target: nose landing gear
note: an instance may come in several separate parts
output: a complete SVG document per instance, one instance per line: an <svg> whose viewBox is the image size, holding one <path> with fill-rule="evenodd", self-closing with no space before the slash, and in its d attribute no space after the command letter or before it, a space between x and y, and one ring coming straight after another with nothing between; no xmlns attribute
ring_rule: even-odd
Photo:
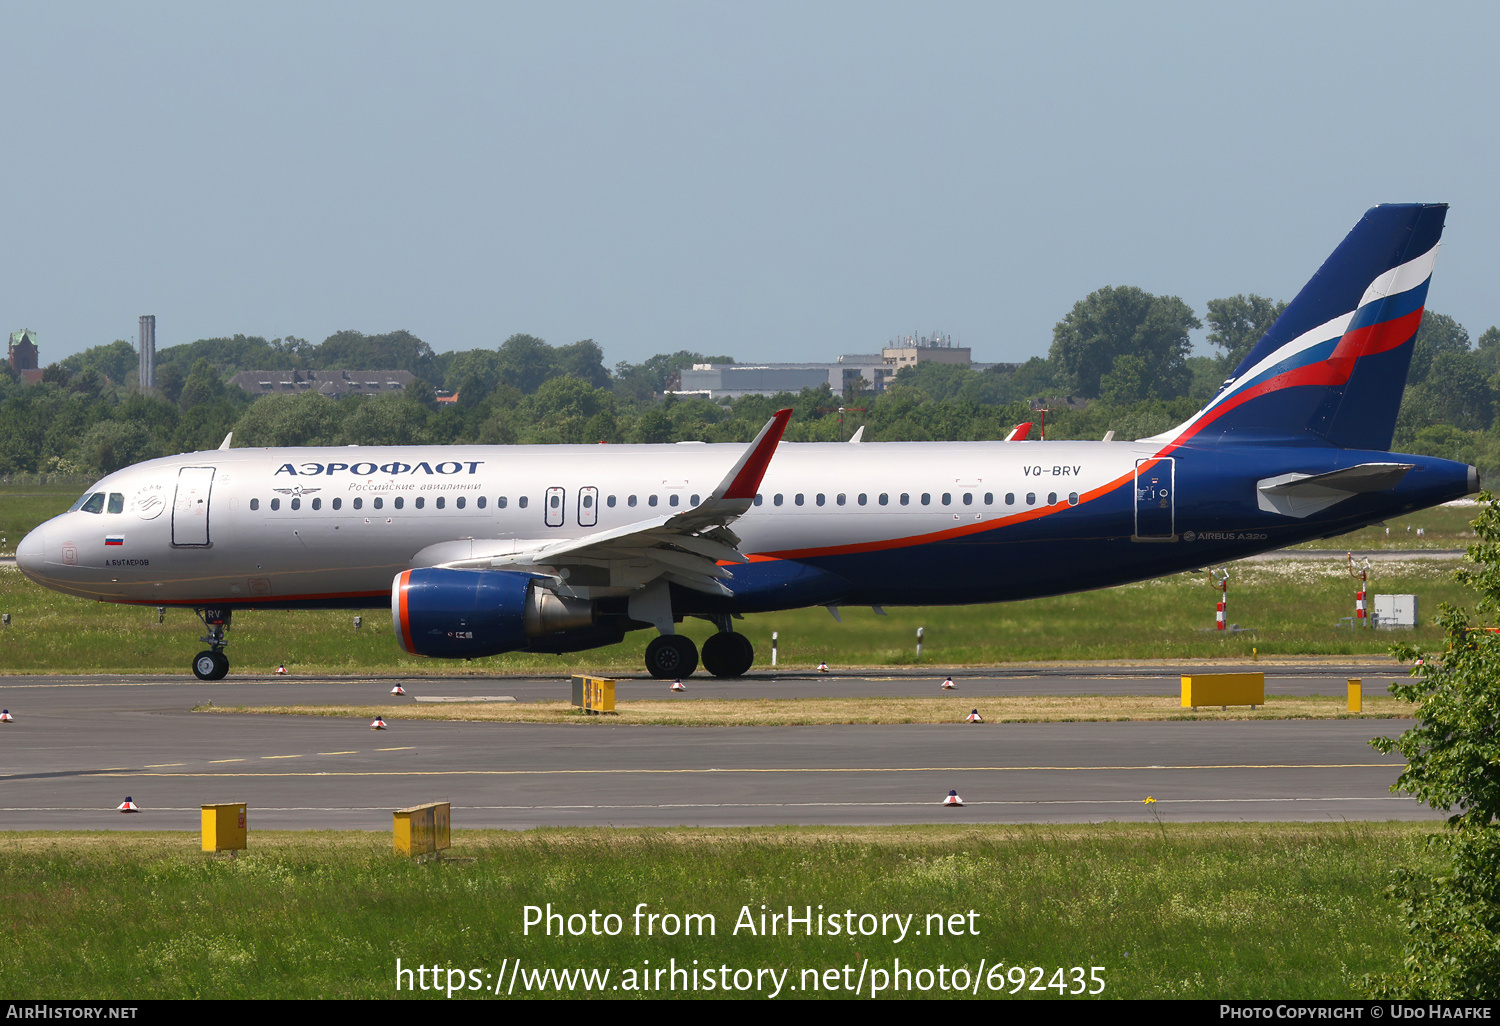
<svg viewBox="0 0 1500 1026"><path fill-rule="evenodd" d="M209 649L198 653L192 661L192 670L199 680L219 680L224 678L229 670L229 661L223 650L228 644L225 635L231 621L231 610L216 608L195 608L194 613L203 621L208 633L200 640L210 645Z"/></svg>

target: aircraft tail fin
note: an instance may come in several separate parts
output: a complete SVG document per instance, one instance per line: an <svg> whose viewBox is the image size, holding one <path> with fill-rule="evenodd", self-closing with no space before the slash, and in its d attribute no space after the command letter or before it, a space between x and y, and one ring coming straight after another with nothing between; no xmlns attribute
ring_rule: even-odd
<svg viewBox="0 0 1500 1026"><path fill-rule="evenodd" d="M1289 442L1371 450L1389 450L1447 209L1446 204L1389 204L1371 208L1321 267L1204 409L1178 428L1152 440L1175 443L1229 441Z"/></svg>

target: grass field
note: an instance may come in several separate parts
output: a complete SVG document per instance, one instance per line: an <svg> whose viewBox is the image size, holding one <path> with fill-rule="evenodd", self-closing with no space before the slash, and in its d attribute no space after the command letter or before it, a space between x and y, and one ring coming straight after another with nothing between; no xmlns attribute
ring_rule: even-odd
<svg viewBox="0 0 1500 1026"><path fill-rule="evenodd" d="M565 702L403 704L393 716L402 720L551 723L606 726L631 725L693 726L780 726L862 724L938 724L963 722L977 700L949 695L927 698L763 699L752 696L725 700L652 700L621 703L614 714L587 715ZM1190 720L1383 719L1410 717L1411 706L1385 694L1363 699L1361 714L1348 713L1344 696L1271 696L1258 708L1243 707L1184 709L1176 696L990 696L982 700L984 723ZM378 715L393 719L390 702L380 706L217 706L210 704L194 707L195 712L276 715L294 714L370 720Z"/></svg>
<svg viewBox="0 0 1500 1026"><path fill-rule="evenodd" d="M887 608L885 617L864 608L842 608L840 624L821 608L751 615L736 624L756 647L758 670L769 669L772 632L779 634L779 666L811 668L824 659L836 667L915 664L916 628L924 627L924 663L937 666L1047 660L1178 659L1249 659L1254 648L1262 655L1383 655L1397 637L1435 645L1441 637L1433 626L1398 633L1340 628L1337 620L1353 613L1355 585L1337 562L1275 562L1237 564L1231 580L1227 618L1255 632L1222 636L1211 630L1217 596L1205 574L1184 574L1095 592L1008 604L934 608ZM409 657L396 643L388 613L372 609L359 630L352 628L353 613L319 611L255 611L236 613L229 637L233 674L268 674L284 661L292 673L490 674L507 672L640 674L649 631L636 632L619 645L566 656L510 654L463 663ZM125 672L184 673L202 634L202 625L187 611L170 610L159 626L154 608L106 605L70 598L34 586L13 569L0 567L0 610L13 614L11 626L0 629L0 664L9 672ZM1439 602L1467 603L1469 595L1452 581L1453 561L1401 561L1377 566L1370 591L1418 594L1424 620L1435 614ZM701 643L714 629L704 621L688 620L681 630Z"/></svg>
<svg viewBox="0 0 1500 1026"><path fill-rule="evenodd" d="M674 996L667 981L643 991L643 969L713 969L735 996L768 997L781 973L781 997L846 997L864 967L863 995L885 974L886 997L952 997L955 971L982 996L1009 992L1022 968L1020 997L1058 997L1058 990L1092 990L1095 966L1106 998L1329 998L1357 996L1361 976L1388 970L1398 961L1401 934L1382 890L1396 865L1425 866L1427 825L1100 825L1050 827L458 832L448 861L422 864L394 858L386 835L253 832L249 852L237 860L201 854L195 836L180 834L0 834L0 888L7 897L0 951L0 977L10 998L380 998L396 996L397 968L441 967L437 980L461 988L452 997L486 997L520 965L514 996L585 996L585 988L533 982L544 970L607 969L606 996ZM902 941L895 921L883 920L888 934L802 936L760 933L762 905L768 913L810 910L873 930L880 915L914 916ZM632 914L644 902L646 914L713 916L713 935L666 936L667 918L648 936L636 936ZM570 915L594 913L601 935L563 936ZM525 931L526 905L543 919L548 903L563 919ZM675 989L697 998L724 996L721 989L693 991L684 972ZM419 996L447 998L443 989L422 991L414 975L402 982Z"/></svg>

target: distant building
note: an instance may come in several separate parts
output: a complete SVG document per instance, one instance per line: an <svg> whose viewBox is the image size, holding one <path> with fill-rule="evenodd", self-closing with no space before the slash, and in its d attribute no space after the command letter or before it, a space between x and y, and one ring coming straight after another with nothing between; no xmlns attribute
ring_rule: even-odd
<svg viewBox="0 0 1500 1026"><path fill-rule="evenodd" d="M411 372L403 370L359 370L325 369L321 370L253 370L241 372L230 379L230 383L253 395L313 392L335 398L350 394L374 395L404 392L416 378Z"/></svg>
<svg viewBox="0 0 1500 1026"><path fill-rule="evenodd" d="M847 354L830 363L702 364L681 371L675 388L669 387L670 394L704 396L714 399L747 395L771 395L827 385L835 395L866 391L883 392L902 367L926 361L933 361L971 366L969 347L953 347L951 336L924 337L914 335L897 340L877 354Z"/></svg>
<svg viewBox="0 0 1500 1026"><path fill-rule="evenodd" d="M10 333L8 355L9 364L22 380L30 384L35 384L41 381L43 372L38 366L38 348L35 342L36 334L28 328Z"/></svg>
<svg viewBox="0 0 1500 1026"><path fill-rule="evenodd" d="M141 315L139 319L139 355L138 388L142 394L149 393L154 387L155 339L156 320L154 315Z"/></svg>

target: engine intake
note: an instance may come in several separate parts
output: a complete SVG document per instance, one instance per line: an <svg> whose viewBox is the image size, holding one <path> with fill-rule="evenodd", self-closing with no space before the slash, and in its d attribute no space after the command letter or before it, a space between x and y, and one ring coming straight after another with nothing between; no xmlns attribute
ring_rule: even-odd
<svg viewBox="0 0 1500 1026"><path fill-rule="evenodd" d="M537 585L536 575L513 571L422 568L397 574L392 586L392 617L398 640L408 653L443 658L473 658L528 648L532 641L569 631L588 631L595 623L595 607L591 601L559 596Z"/></svg>

